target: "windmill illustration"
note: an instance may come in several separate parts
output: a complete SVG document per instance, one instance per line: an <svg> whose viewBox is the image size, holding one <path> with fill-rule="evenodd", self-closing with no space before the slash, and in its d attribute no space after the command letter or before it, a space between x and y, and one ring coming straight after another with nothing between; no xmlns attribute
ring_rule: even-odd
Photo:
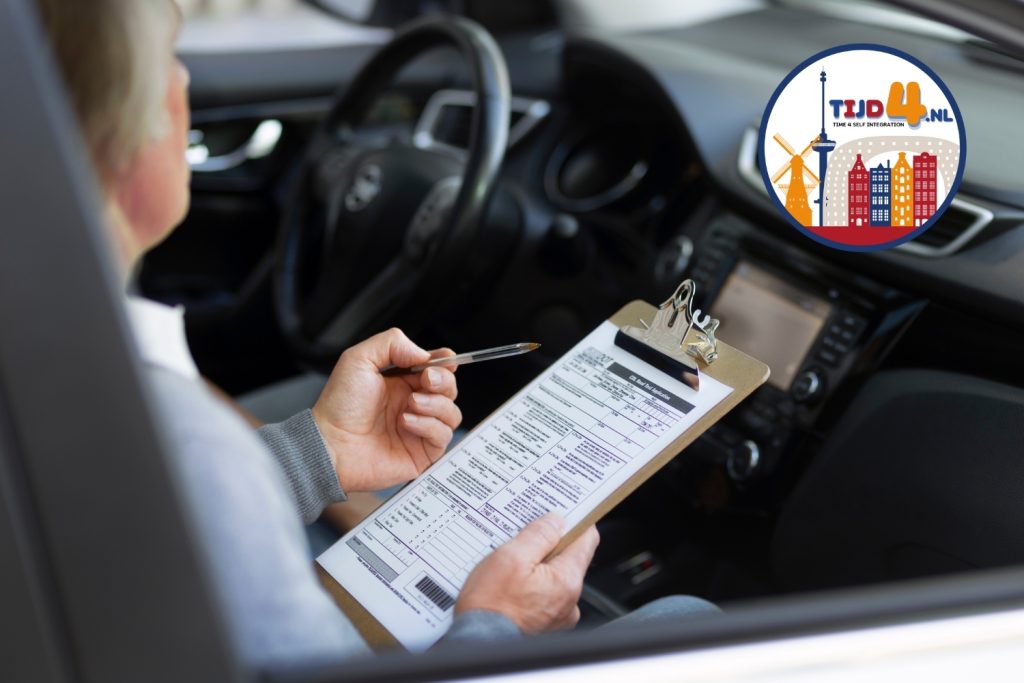
<svg viewBox="0 0 1024 683"><path fill-rule="evenodd" d="M790 177L788 184L778 184L779 189L786 191L785 207L789 212L801 225L810 226L812 219L812 213L808 200L807 189L804 179L805 174L812 182L812 186L819 184L819 179L810 169L806 167L804 159L819 139L817 136L798 154L794 149L780 134L776 133L772 138L792 157L771 178L772 182L776 183L789 171Z"/></svg>

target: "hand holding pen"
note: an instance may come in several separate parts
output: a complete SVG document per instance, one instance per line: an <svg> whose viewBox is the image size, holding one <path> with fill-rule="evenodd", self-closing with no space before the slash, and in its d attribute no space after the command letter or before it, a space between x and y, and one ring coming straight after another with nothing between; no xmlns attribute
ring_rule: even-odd
<svg viewBox="0 0 1024 683"><path fill-rule="evenodd" d="M427 368L433 366L464 365L514 356L527 353L540 347L540 343L519 343L457 354L453 356L436 358L424 363L405 368L392 365L380 370L383 376L390 377L418 374Z"/></svg>

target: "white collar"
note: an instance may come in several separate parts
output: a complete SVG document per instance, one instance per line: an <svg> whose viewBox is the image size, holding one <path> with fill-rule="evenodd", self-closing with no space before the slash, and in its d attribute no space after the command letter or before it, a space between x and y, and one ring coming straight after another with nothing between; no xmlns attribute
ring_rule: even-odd
<svg viewBox="0 0 1024 683"><path fill-rule="evenodd" d="M185 333L184 318L184 310L182 306L173 307L135 296L128 296L126 301L128 318L140 353L144 361L165 368L192 379L198 379L200 374L189 350Z"/></svg>

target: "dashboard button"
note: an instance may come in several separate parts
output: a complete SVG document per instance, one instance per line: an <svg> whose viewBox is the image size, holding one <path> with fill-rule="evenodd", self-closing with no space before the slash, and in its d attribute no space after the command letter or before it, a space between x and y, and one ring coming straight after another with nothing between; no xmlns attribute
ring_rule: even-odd
<svg viewBox="0 0 1024 683"><path fill-rule="evenodd" d="M751 440L745 440L730 451L726 461L726 468L729 475L734 481L741 481L747 479L757 471L761 461L759 445Z"/></svg>
<svg viewBox="0 0 1024 683"><path fill-rule="evenodd" d="M820 349L817 354L817 358L823 362L831 366L836 366L839 361L839 357L833 350L825 349Z"/></svg>
<svg viewBox="0 0 1024 683"><path fill-rule="evenodd" d="M820 371L816 369L812 368L800 373L793 382L791 392L794 398L798 401L807 403L819 399L824 390L824 380Z"/></svg>
<svg viewBox="0 0 1024 683"><path fill-rule="evenodd" d="M864 324L864 320L858 316L848 313L842 315L840 323L843 327L854 330L858 330L862 328Z"/></svg>

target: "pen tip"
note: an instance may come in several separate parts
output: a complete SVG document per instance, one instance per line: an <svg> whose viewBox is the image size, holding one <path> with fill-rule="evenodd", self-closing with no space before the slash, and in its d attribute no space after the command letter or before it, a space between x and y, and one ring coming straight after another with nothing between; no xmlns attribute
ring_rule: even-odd
<svg viewBox="0 0 1024 683"><path fill-rule="evenodd" d="M532 351L537 349L541 347L541 343L528 343L524 346L526 346L528 351Z"/></svg>

